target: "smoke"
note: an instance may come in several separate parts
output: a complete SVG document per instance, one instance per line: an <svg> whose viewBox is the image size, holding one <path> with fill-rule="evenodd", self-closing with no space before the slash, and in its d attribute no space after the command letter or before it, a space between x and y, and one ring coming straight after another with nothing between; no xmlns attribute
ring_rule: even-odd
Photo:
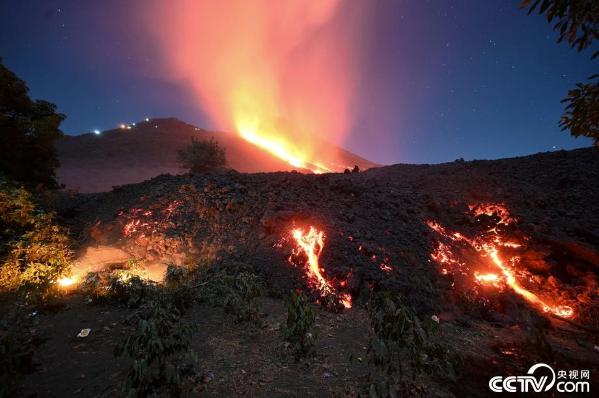
<svg viewBox="0 0 599 398"><path fill-rule="evenodd" d="M258 0L202 1L152 2L145 7L146 25L159 50L161 67L170 78L184 84L191 89L205 112L217 128L238 133L251 141L266 140L264 145L273 145L271 152L286 151L301 160L318 163L321 149L315 144L314 137L337 143L341 142L351 125L352 103L360 56L359 45L364 18L364 11L357 2L341 2L337 0L305 1L301 0L281 1Z"/></svg>

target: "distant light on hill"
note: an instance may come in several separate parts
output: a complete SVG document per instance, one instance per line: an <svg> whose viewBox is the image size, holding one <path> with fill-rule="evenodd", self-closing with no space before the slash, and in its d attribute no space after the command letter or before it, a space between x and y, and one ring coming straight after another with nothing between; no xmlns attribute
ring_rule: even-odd
<svg viewBox="0 0 599 398"><path fill-rule="evenodd" d="M101 131L97 129L94 129L93 132L95 135L100 135L101 133Z"/></svg>

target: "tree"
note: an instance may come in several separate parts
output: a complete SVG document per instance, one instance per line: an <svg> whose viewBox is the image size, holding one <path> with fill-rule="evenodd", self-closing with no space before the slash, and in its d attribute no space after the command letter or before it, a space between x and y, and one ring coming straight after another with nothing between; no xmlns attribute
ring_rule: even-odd
<svg viewBox="0 0 599 398"><path fill-rule="evenodd" d="M591 47L594 41L599 39L599 1L595 0L523 0L520 8L528 8L529 15L537 10L539 14L545 15L549 23L557 21L553 29L559 32L558 42L566 41L579 52ZM590 76L588 83L578 83L575 89L570 90L567 96L562 101L565 105L565 112L562 116L559 124L562 130L569 130L573 136L586 136L592 138L597 146L599 143L599 75ZM599 56L599 51L595 51L591 58L593 59Z"/></svg>
<svg viewBox="0 0 599 398"><path fill-rule="evenodd" d="M561 116L560 125L564 131L568 129L573 136L587 136L592 138L597 146L599 143L599 73L588 78L592 81L595 78L595 82L585 83L578 83L575 89L569 90L567 97L562 102L566 103L566 112Z"/></svg>
<svg viewBox="0 0 599 398"><path fill-rule="evenodd" d="M57 187L56 176L56 169L59 165L54 144L63 134L59 127L66 116L56 112L56 106L49 102L41 100L32 100L29 96L29 90L25 82L4 66L0 58L0 154L0 172L12 179L31 185L39 184L51 188Z"/></svg>
<svg viewBox="0 0 599 398"><path fill-rule="evenodd" d="M194 137L192 137L190 145L178 150L178 158L182 168L187 168L190 172L195 174L209 172L223 169L226 164L226 157L224 148L220 147L217 141L213 137L209 140L199 140Z"/></svg>

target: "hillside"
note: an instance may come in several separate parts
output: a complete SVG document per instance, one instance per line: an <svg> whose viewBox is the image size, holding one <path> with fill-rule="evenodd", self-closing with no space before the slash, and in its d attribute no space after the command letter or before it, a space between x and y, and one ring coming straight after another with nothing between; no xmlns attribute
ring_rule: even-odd
<svg viewBox="0 0 599 398"><path fill-rule="evenodd" d="M82 192L95 192L108 191L115 186L143 181L161 174L180 174L184 171L179 166L176 156L177 149L189 144L191 137L207 138L214 137L225 148L229 167L241 172L259 172L288 171L292 169L290 165L249 143L238 136L220 132L210 132L172 118L146 120L137 124L130 129L116 129L105 131L98 135L90 133L77 136L66 136L56 144L61 165L58 171L59 180L66 188ZM333 152L336 156L335 161L350 168L357 164L363 170L377 165L331 144L322 144L327 146L327 153Z"/></svg>
<svg viewBox="0 0 599 398"><path fill-rule="evenodd" d="M198 365L202 378L193 387L209 395L288 396L362 396L373 377L381 377L368 350L372 331L369 309L374 296L386 291L410 306L424 323L435 325L431 336L449 356L459 373L454 377L445 369L421 373L408 385L426 397L489 396L488 380L494 375L523 375L536 362L550 363L556 369L590 369L592 391L597 388L598 357L599 271L599 148L589 148L490 161L455 162L438 165L398 165L376 168L362 173L314 175L289 172L248 174L235 172L201 175L160 176L142 183L123 186L106 193L64 196L59 212L79 242L74 276L81 278L88 272L132 272L127 260L135 257L145 276L160 281L168 264L175 264L194 275L189 284L195 302L184 316L197 327L192 344L200 359ZM22 395L64 396L78 391L88 395L118 396L116 381L124 377L126 362L113 359L112 349L131 328L127 322L133 310L111 303L92 304L85 294L76 290L64 300L68 307L56 314L48 312L37 317L36 335L45 342L34 355L41 367L23 381ZM254 273L265 286L258 323L236 322L234 317L204 297L215 289L221 272L238 275L241 271ZM280 335L287 315L283 298L292 288L306 292L316 312L315 334L319 337L312 355L299 363L293 362ZM307 236L310 226L323 233L324 245L314 251L318 267L312 268L295 235L297 230ZM86 340L73 337L83 326L93 331ZM410 364L410 356L402 356L402 363Z"/></svg>

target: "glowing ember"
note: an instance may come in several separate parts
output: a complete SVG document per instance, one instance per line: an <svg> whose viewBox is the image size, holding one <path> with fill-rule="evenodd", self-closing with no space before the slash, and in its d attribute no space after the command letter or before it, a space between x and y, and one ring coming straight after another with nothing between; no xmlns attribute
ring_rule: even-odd
<svg viewBox="0 0 599 398"><path fill-rule="evenodd" d="M316 287L320 291L323 296L337 296L345 308L351 308L352 304L351 297L348 293L339 294L329 281L323 276L319 261L319 257L324 246L324 233L311 226L308 233L300 229L292 229L292 235L299 248L292 253L296 255L302 252L307 256L306 266L309 279Z"/></svg>
<svg viewBox="0 0 599 398"><path fill-rule="evenodd" d="M551 303L558 300L543 299L526 288L523 283L531 279L529 273L525 268L516 268L520 260L520 256L510 256L508 262L504 260L501 250L506 248L510 249L521 248L521 243L508 240L504 238L501 226L507 226L514 223L516 219L510 216L509 212L503 204L479 204L469 206L470 212L476 217L483 215L497 218L496 225L472 239L458 232L449 232L436 221L427 221L427 225L445 239L455 244L451 246L442 242L438 242L437 247L430 257L441 265L443 274L452 273L458 273L464 275L472 275L466 262L460 260L457 254L457 244L462 243L476 251L480 260L481 269L473 271L474 281L482 285L491 286L501 289L506 285L527 301L546 312L565 317L573 316L573 309L568 306ZM501 273L486 272L485 267L490 265L498 269Z"/></svg>
<svg viewBox="0 0 599 398"><path fill-rule="evenodd" d="M60 278L57 282L61 287L69 287L75 284L76 282L76 278L72 277L62 277L64 278Z"/></svg>
<svg viewBox="0 0 599 398"><path fill-rule="evenodd" d="M134 208L127 212L122 212L118 214L127 220L124 224L122 231L125 237L131 237L139 232L139 235L150 235L167 230L173 226L172 218L182 203L180 200L173 200L162 210L155 212L141 208Z"/></svg>

